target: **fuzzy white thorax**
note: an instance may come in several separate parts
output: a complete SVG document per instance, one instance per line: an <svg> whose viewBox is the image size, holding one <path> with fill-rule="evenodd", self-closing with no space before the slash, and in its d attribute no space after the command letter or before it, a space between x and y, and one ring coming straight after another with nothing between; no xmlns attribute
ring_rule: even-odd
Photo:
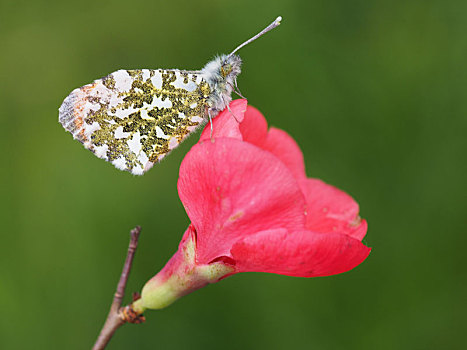
<svg viewBox="0 0 467 350"><path fill-rule="evenodd" d="M211 61L207 63L201 71L203 77L209 85L211 90L211 93L208 99L209 111L212 117L216 116L219 112L223 110L228 106L232 99L231 94L233 90L236 79L241 70L242 59L236 55L219 55Z"/></svg>

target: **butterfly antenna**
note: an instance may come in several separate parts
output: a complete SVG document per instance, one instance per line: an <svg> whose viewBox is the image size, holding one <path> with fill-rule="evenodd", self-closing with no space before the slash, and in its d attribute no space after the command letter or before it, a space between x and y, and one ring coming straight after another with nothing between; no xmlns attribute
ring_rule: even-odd
<svg viewBox="0 0 467 350"><path fill-rule="evenodd" d="M231 57L236 52L243 47L248 44L260 37L266 33L280 25L282 18L280 15L279 17L277 17L275 21L265 28L260 32L248 40L244 42L236 48L230 53L228 57Z"/></svg>

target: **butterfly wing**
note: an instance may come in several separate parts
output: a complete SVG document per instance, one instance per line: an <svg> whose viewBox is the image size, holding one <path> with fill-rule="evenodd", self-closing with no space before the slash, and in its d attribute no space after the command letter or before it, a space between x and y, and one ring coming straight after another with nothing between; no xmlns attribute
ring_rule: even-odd
<svg viewBox="0 0 467 350"><path fill-rule="evenodd" d="M71 92L59 108L59 121L72 135L97 156L110 162L119 169L131 172L136 175L141 175L164 157L205 120L207 115L207 100L210 94L209 84L196 72L188 72L176 70L156 70L143 69L139 70L119 70Z"/></svg>

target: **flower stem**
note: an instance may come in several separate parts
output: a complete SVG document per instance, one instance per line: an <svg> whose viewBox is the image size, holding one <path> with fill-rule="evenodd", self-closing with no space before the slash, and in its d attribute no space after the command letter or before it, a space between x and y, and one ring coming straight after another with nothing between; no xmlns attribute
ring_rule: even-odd
<svg viewBox="0 0 467 350"><path fill-rule="evenodd" d="M110 310L104 325L92 349L95 350L99 350L104 349L112 337L115 331L121 326L127 322L140 323L144 321L144 317L138 314L133 315L133 319L128 319L128 312L123 311L129 307L127 307L121 310L121 305L123 300L125 289L131 268L141 230L141 226L137 226L130 232L130 241L125 262L123 268L117 287Z"/></svg>

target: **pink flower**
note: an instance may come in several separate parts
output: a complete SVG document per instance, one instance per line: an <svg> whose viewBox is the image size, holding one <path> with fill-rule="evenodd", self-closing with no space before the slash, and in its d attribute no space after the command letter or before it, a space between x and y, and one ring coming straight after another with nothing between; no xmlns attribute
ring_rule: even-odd
<svg viewBox="0 0 467 350"><path fill-rule="evenodd" d="M360 242L367 231L367 223L358 216L359 206L349 195L319 180L306 177L303 156L297 144L286 132L273 128L268 129L266 121L259 111L248 105L246 100L235 100L230 105L231 112L225 110L213 120L213 134L211 139L209 124L204 130L199 141L186 156L181 165L178 183L179 196L191 221L178 250L161 272L151 279L143 289L141 299L134 303L134 308L142 312L145 308L159 308L167 306L179 297L203 286L239 272L257 271L304 277L326 276L345 272L357 266L368 256L370 249Z"/></svg>

